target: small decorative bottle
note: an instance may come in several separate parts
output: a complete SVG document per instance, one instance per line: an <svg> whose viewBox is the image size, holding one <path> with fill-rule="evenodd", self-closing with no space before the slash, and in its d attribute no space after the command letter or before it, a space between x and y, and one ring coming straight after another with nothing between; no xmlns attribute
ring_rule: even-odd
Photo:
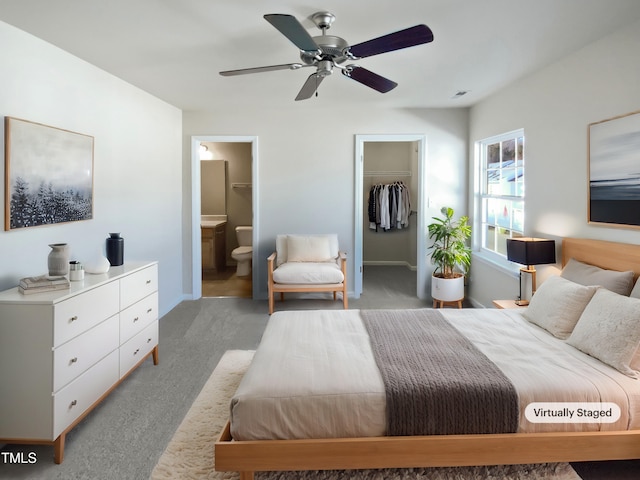
<svg viewBox="0 0 640 480"><path fill-rule="evenodd" d="M49 246L52 250L48 256L48 274L53 277L58 276L64 276L68 274L69 262L69 251L67 243L59 243L57 244L50 244Z"/></svg>
<svg viewBox="0 0 640 480"><path fill-rule="evenodd" d="M106 239L106 249L107 257L111 266L121 266L124 262L124 239L120 237L120 233L109 233L110 237Z"/></svg>

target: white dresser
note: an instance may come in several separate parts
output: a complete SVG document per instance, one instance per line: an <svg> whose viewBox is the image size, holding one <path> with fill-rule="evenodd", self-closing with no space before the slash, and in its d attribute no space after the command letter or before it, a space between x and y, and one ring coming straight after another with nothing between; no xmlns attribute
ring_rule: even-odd
<svg viewBox="0 0 640 480"><path fill-rule="evenodd" d="M108 273L100 275L85 275L84 281L71 282L71 289L23 296L16 288L0 293L0 443L50 444L54 446L55 463L63 462L65 435L134 369L150 356L158 364L158 262L129 262L122 266L110 268Z"/></svg>

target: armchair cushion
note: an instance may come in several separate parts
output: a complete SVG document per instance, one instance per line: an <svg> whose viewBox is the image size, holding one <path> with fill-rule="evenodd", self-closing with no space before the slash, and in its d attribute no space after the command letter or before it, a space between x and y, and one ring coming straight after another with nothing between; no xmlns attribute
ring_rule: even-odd
<svg viewBox="0 0 640 480"><path fill-rule="evenodd" d="M301 236L289 235L287 239L287 262L325 262L331 260L329 237L323 236Z"/></svg>
<svg viewBox="0 0 640 480"><path fill-rule="evenodd" d="M276 267L277 267L289 261L288 248L289 250L289 239L292 238L292 243L298 244L305 240L300 240L298 239L321 238L326 238L329 243L329 257L322 261L329 261L337 259L339 247L337 234L305 235L292 235L282 234L276 236ZM322 244L324 241L322 240L318 243Z"/></svg>
<svg viewBox="0 0 640 480"><path fill-rule="evenodd" d="M344 276L338 264L333 262L288 262L276 268L273 272L273 282L280 284L338 284L344 282Z"/></svg>

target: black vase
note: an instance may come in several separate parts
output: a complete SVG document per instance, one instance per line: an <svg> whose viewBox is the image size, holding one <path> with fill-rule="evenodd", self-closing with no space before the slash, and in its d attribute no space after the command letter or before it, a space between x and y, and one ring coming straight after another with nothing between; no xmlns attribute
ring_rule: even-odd
<svg viewBox="0 0 640 480"><path fill-rule="evenodd" d="M124 260L124 239L120 237L120 233L109 233L110 237L106 239L106 254L111 266L119 266L123 264Z"/></svg>

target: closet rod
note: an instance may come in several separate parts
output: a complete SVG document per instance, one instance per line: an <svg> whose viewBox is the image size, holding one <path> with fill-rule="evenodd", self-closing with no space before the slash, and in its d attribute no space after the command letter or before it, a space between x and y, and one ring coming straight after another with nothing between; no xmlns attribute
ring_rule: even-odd
<svg viewBox="0 0 640 480"><path fill-rule="evenodd" d="M409 171L365 171L364 174L365 177L380 176L406 176L411 177L413 172Z"/></svg>

